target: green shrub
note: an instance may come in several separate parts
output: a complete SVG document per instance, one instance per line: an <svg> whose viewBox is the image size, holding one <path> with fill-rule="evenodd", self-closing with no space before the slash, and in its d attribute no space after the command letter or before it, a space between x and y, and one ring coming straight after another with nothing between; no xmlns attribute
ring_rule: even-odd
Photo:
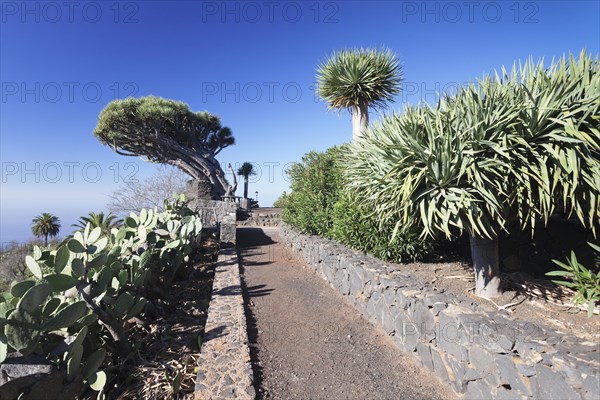
<svg viewBox="0 0 600 400"><path fill-rule="evenodd" d="M273 203L273 207L278 208L285 208L286 203L288 194L284 191L277 200Z"/></svg>
<svg viewBox="0 0 600 400"><path fill-rule="evenodd" d="M560 276L568 280L553 280L554 283L574 289L576 293L573 299L575 304L583 304L587 303L588 317L591 317L597 302L600 302L600 273L595 273L591 270L580 264L574 252L571 252L570 258L568 259L566 264L557 260L552 260L563 269L549 272L545 275L552 276ZM600 270L600 246L596 245L592 243L588 243L596 253L595 269Z"/></svg>
<svg viewBox="0 0 600 400"><path fill-rule="evenodd" d="M283 221L292 225L307 233L327 236L333 224L332 217L333 208L339 197L341 173L337 163L341 148L333 147L322 153L311 151L304 156L301 163L293 164L289 171L292 192L286 197L287 201L282 212Z"/></svg>
<svg viewBox="0 0 600 400"><path fill-rule="evenodd" d="M330 237L353 248L369 253L380 259L397 262L408 262L422 259L432 250L431 242L420 238L418 232L411 228L392 238L394 227L393 223L380 226L379 222L369 215L370 211L363 208L351 198L350 194L342 193L339 200L335 204L332 216L333 226L329 233Z"/></svg>
<svg viewBox="0 0 600 400"><path fill-rule="evenodd" d="M353 194L344 191L345 184L342 166L344 155L344 148L334 147L322 153L311 151L303 157L303 162L293 166L290 171L292 192L280 198L283 205L282 220L298 228L303 232L332 238L352 248L369 253L381 259L398 262L406 262L421 259L431 250L431 243L419 238L414 229L406 229L392 240L393 224L381 224L372 217L372 210L359 206L354 200Z"/></svg>

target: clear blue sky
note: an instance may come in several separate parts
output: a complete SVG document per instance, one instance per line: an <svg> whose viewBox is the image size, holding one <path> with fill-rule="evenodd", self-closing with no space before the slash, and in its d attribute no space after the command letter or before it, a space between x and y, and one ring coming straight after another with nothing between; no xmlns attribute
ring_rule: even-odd
<svg viewBox="0 0 600 400"><path fill-rule="evenodd" d="M585 48L598 55L600 30L599 1L392 1L288 2L154 1L28 2L4 0L0 2L0 80L1 84L0 119L2 174L0 204L0 242L28 239L31 217L42 212L51 212L61 217L65 235L78 215L104 210L110 194L128 174L141 179L153 173L155 167L135 158L118 156L98 142L92 135L99 111L117 97L155 95L187 102L193 110L206 110L221 117L223 124L232 128L237 144L221 152L220 161L233 164L250 161L258 164L261 173L251 182L250 193L257 191L260 204L268 207L288 186L282 172L286 164L299 160L305 152L343 143L352 137L349 113L331 113L312 93L316 65L335 49L346 47L388 47L399 55L405 70L404 91L391 108L400 109L405 102L435 101L435 93L474 79L491 70L527 57L550 59Z"/></svg>

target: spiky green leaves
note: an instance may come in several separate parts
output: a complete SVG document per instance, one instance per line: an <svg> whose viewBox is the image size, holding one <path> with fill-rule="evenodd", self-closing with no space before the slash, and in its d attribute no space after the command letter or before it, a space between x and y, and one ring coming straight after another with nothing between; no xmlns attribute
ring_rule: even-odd
<svg viewBox="0 0 600 400"><path fill-rule="evenodd" d="M400 92L400 85L402 78L402 69L396 56L389 50L362 49L346 49L335 52L317 68L317 95L328 103L330 108L337 109L351 108L363 103L370 106L383 107L388 102L394 102L394 96Z"/></svg>
<svg viewBox="0 0 600 400"><path fill-rule="evenodd" d="M156 145L164 146L170 142L197 150L201 148L215 152L219 149L233 144L234 140L230 129L222 126L219 118L206 112L192 112L185 103L153 96L138 98L130 98L112 101L102 111L99 116L98 123L93 134L104 144L117 149L135 152L153 159L160 159L159 153L166 155L165 151L156 153ZM139 145L147 143L146 148Z"/></svg>
<svg viewBox="0 0 600 400"><path fill-rule="evenodd" d="M420 224L426 236L451 236L466 230L478 237L493 237L506 227L508 220L518 220L523 228L533 228L538 221L546 221L560 202L568 213L575 213L584 224L591 227L598 222L600 213L600 63L583 53L577 61L574 57L562 59L547 69L540 63L527 62L520 68L481 80L478 84L462 88L456 95L442 99L436 108L407 108L401 115L392 115L370 129L365 137L350 146L347 167L349 189L372 207L382 223L394 221L398 229Z"/></svg>
<svg viewBox="0 0 600 400"><path fill-rule="evenodd" d="M252 163L248 162L245 162L238 168L237 173L238 175L242 176L246 179L249 179L247 178L256 174L256 172Z"/></svg>

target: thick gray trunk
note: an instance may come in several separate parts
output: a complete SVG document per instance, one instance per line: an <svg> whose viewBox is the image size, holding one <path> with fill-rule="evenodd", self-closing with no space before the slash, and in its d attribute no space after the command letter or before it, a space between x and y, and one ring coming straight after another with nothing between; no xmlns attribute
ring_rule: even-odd
<svg viewBox="0 0 600 400"><path fill-rule="evenodd" d="M359 137L363 136L364 131L367 129L368 125L369 116L368 115L368 105L366 102L362 102L352 108L352 121L353 137L353 141L356 141Z"/></svg>
<svg viewBox="0 0 600 400"><path fill-rule="evenodd" d="M501 295L500 286L499 261L498 238L486 239L470 235L470 243L472 259L474 268L476 285L475 294L481 297L488 298L493 298Z"/></svg>
<svg viewBox="0 0 600 400"><path fill-rule="evenodd" d="M245 177L244 184L244 196L242 197L247 198L248 198L248 177Z"/></svg>

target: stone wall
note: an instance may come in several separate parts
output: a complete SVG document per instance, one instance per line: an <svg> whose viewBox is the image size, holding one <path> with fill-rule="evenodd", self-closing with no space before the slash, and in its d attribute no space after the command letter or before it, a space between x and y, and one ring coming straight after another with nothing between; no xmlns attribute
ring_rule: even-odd
<svg viewBox="0 0 600 400"><path fill-rule="evenodd" d="M401 350L411 353L425 367L433 371L442 380L451 384L455 390L470 399L496 398L591 399L597 399L600 393L600 343L590 342L523 321L514 320L499 312L490 312L482 309L469 297L452 295L422 282L415 277L394 269L381 260L350 249L334 241L315 236L302 234L282 223L280 236L291 257L303 260L310 265L344 296L368 319L384 328Z"/></svg>
<svg viewBox="0 0 600 400"><path fill-rule="evenodd" d="M226 243L235 243L236 233L236 220L237 204L233 202L227 202L215 200L196 199L192 198L189 204L191 208L197 211L201 218L203 225L209 227L216 227L220 233L220 241Z"/></svg>
<svg viewBox="0 0 600 400"><path fill-rule="evenodd" d="M259 226L274 227L279 226L280 220L281 209L271 208L259 208L248 211L244 211L238 212L237 225L240 226Z"/></svg>
<svg viewBox="0 0 600 400"><path fill-rule="evenodd" d="M199 400L220 399L226 398L251 400L255 398L254 377L251 363L246 320L238 257L236 247L236 203L207 200L200 200L194 204L198 211L204 213L202 219L205 226L213 222L220 230L220 248L215 270L213 284L199 361L194 398Z"/></svg>
<svg viewBox="0 0 600 400"><path fill-rule="evenodd" d="M238 259L235 248L228 248L220 251L216 266L212 292L198 366L198 371L195 389L195 398L204 400L229 398L234 399L255 399L255 390L253 384L253 374L248 343L244 305Z"/></svg>

